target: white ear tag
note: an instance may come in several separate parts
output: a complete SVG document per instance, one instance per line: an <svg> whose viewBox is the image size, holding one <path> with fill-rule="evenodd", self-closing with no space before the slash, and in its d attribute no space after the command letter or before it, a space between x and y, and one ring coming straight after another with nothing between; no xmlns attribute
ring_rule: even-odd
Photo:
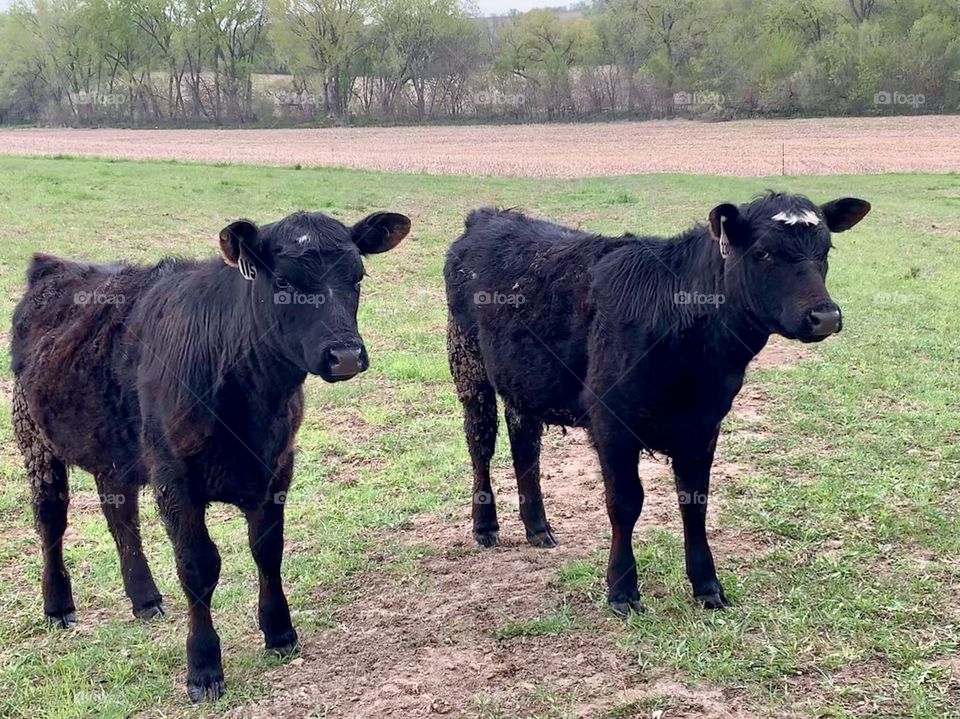
<svg viewBox="0 0 960 719"><path fill-rule="evenodd" d="M729 256L729 241L725 231L725 222L727 218L721 215L720 221L721 229L719 241L719 246L721 257L725 259Z"/></svg>
<svg viewBox="0 0 960 719"><path fill-rule="evenodd" d="M255 280L257 273L255 265L241 252L238 262L238 268L241 274L246 280L251 281Z"/></svg>

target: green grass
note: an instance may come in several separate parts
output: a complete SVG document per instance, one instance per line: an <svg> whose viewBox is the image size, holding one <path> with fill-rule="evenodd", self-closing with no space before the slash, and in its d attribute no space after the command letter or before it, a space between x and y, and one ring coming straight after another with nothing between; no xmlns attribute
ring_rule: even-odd
<svg viewBox="0 0 960 719"><path fill-rule="evenodd" d="M499 640L508 640L520 637L555 636L562 634L570 630L575 623L568 609L563 610L527 621L511 621L494 630L493 635Z"/></svg>
<svg viewBox="0 0 960 719"><path fill-rule="evenodd" d="M836 238L829 286L845 312L845 331L795 367L763 371L758 378L769 398L763 432L726 435L724 449L747 469L737 481L717 488L723 500L722 526L763 538L770 551L718 559L721 576L737 606L726 613L706 613L693 607L683 569L681 540L670 532L654 532L637 548L643 584L666 589L644 599L649 611L623 627L620 642L644 669L736 691L762 716L855 717L870 705L878 716L930 719L960 716L958 683L940 663L960 649L960 523L956 512L960 461L960 339L956 322L960 288L960 177L917 175L757 179L660 176L561 181L397 175L348 171L47 159L2 158L0 194L0 327L8 328L30 254L36 250L91 260L150 260L165 254L201 256L213 253L218 229L240 215L267 222L299 208L322 210L349 222L379 208L405 212L415 220L412 236L394 253L370 259L359 321L374 367L353 382L332 386L310 379L298 470L288 510L287 590L300 634L309 638L331 625L333 613L352 598L350 577L375 567L414 575L418 556L393 552L389 532L420 512L437 511L468 500L468 464L444 352L443 249L461 231L463 214L482 203L516 206L596 231L668 233L687 227L723 200L742 201L771 184L825 200L852 193L871 200L875 210L860 227ZM215 708L188 709L182 699L184 608L166 539L145 494L144 542L172 614L166 622L142 626L130 618L111 539L98 512L73 512L66 553L82 623L78 632L46 630L39 602L40 558L29 515L26 487L4 402L0 417L0 716L49 717L216 714L267 694L255 620L256 584L240 515L219 507L210 527L225 562L215 602L230 692ZM603 556L558 566L556 586L570 601L554 614L489 628L503 642L590 629L602 597ZM0 386L7 394L11 378L7 342L0 345ZM675 706L673 699L656 697L636 703L638 712ZM74 492L93 492L92 479L75 471ZM642 715L626 704L610 716Z"/></svg>

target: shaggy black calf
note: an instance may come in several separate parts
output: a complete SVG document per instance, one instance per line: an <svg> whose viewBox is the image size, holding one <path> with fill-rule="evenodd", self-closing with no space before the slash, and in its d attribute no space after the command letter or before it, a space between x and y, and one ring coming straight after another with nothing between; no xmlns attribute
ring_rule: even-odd
<svg viewBox="0 0 960 719"><path fill-rule="evenodd" d="M709 212L709 227L699 225L671 240L627 235L615 239L589 234L508 211L481 209L468 215L465 233L451 246L444 271L449 310L448 349L452 373L465 414L464 426L474 471L473 532L482 546L496 545L499 529L489 470L497 432L496 394L502 398L521 501L520 512L530 544L547 548L556 544L544 511L539 478L540 441L543 424L588 427L601 464L612 537L607 576L609 605L618 615L641 610L631 536L642 509L644 493L638 473L639 456L646 450L671 457L684 527L687 573L698 601L717 609L729 603L717 578L705 530L709 477L720 426L742 384L746 367L774 333L805 342L817 342L842 329L841 311L824 287L832 233L850 229L869 212L869 203L848 197L818 207L804 197L770 193L740 207L724 203Z"/></svg>
<svg viewBox="0 0 960 719"><path fill-rule="evenodd" d="M36 254L28 272L28 289L14 312L12 345L15 432L32 484L34 514L44 553L42 589L46 617L65 628L75 622L75 607L62 550L68 503L68 467L78 466L94 474L105 516L118 549L125 588L136 616L146 619L163 614L162 600L142 551L138 515L138 488L150 482L174 549L179 577L189 605L187 689L191 700L215 699L224 691L220 641L211 621L210 604L220 573L220 556L205 527L205 507L214 500L239 506L247 517L250 548L259 571L259 621L268 649L287 655L298 643L281 583L284 501L294 468L294 441L303 413L302 384L309 373L331 382L348 379L367 369L368 358L355 322L364 270L360 255L389 251L407 235L411 222L401 214L373 214L350 228L320 213L299 213L260 228L245 220L231 224L219 234L223 261L165 260L152 267L81 264Z"/></svg>

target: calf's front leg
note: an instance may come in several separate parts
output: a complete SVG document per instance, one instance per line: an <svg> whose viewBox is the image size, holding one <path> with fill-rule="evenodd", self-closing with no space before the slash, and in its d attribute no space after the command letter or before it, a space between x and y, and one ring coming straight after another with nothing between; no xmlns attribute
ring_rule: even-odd
<svg viewBox="0 0 960 719"><path fill-rule="evenodd" d="M706 536L706 520L710 472L714 453L712 445L707 452L675 457L673 463L678 498L684 530L684 535L686 570L696 599L706 608L721 609L730 605L718 580L712 555Z"/></svg>
<svg viewBox="0 0 960 719"><path fill-rule="evenodd" d="M205 502L184 492L182 486L172 482L155 484L159 510L173 545L179 579L187 599L189 615L189 631L186 646L188 668L187 677L187 693L192 702L218 699L224 693L224 678L219 637L212 623L211 604L213 594L219 579L221 564L220 555L205 526Z"/></svg>
<svg viewBox="0 0 960 719"><path fill-rule="evenodd" d="M282 656L291 655L298 647L298 636L292 625L288 603L282 587L281 570L284 537L284 508L292 471L292 457L282 464L266 503L258 510L247 512L249 546L258 568L259 582L259 594L258 617L260 628L264 635L266 649Z"/></svg>
<svg viewBox="0 0 960 719"><path fill-rule="evenodd" d="M592 420L594 442L598 452L604 482L606 506L612 529L612 539L607 571L608 605L612 612L622 617L628 616L630 612L640 613L644 611L639 594L636 563L632 547L632 533L642 510L644 494L638 471L641 444L637 438L624 427ZM611 422L619 422L614 416Z"/></svg>

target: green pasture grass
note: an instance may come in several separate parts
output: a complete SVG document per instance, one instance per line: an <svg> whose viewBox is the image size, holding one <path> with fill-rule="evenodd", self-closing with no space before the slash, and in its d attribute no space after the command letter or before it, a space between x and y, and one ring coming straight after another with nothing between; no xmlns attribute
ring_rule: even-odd
<svg viewBox="0 0 960 719"><path fill-rule="evenodd" d="M356 595L351 579L374 569L414 573L418 554L395 548L390 535L418 513L440 511L469 500L469 465L444 350L443 254L470 209L483 204L517 207L597 232L672 233L686 228L722 201L742 202L767 187L806 193L819 202L852 194L871 200L875 209L858 228L835 237L829 284L845 315L845 330L793 366L758 371L754 376L768 398L762 431L724 435L724 452L745 469L736 481L717 486L721 526L749 537L761 548L716 560L735 608L716 614L693 605L683 568L682 539L657 530L636 547L642 584L667 589L644 599L649 611L623 625L619 644L643 671L667 673L685 684L722 687L762 716L859 717L863 715L931 719L960 716L956 655L960 646L960 524L957 513L960 436L960 177L953 175L848 176L757 179L670 175L574 180L445 177L352 171L7 157L0 167L0 390L8 400L11 381L7 335L29 257L37 251L90 260L152 261L164 255L210 256L220 227L241 216L265 223L297 209L321 210L350 223L381 208L407 213L414 220L413 234L394 253L368 259L359 322L372 358L372 370L351 382L333 386L307 380L308 413L298 441L302 450L288 509L285 581L297 628L307 638L332 625L336 611ZM145 546L171 614L166 620L143 626L130 616L112 540L95 504L73 510L66 550L81 622L76 631L46 629L39 596L40 557L29 514L27 483L14 445L7 400L0 408L0 716L39 718L215 715L269 694L256 623L256 580L241 514L220 505L210 511L210 527L224 560L213 609L223 642L229 694L214 707L188 708L183 694L185 611L168 544L148 494L142 495ZM489 630L503 642L589 630L603 613L582 608L603 605L603 555L558 566L555 584L560 610L537 618L511 620ZM679 705L667 695L629 702L608 716L644 716ZM540 688L545 716L566 716L565 699ZM92 478L74 471L73 493L94 492ZM499 716L495 710L478 705L477 716ZM509 461L501 441L497 462Z"/></svg>

